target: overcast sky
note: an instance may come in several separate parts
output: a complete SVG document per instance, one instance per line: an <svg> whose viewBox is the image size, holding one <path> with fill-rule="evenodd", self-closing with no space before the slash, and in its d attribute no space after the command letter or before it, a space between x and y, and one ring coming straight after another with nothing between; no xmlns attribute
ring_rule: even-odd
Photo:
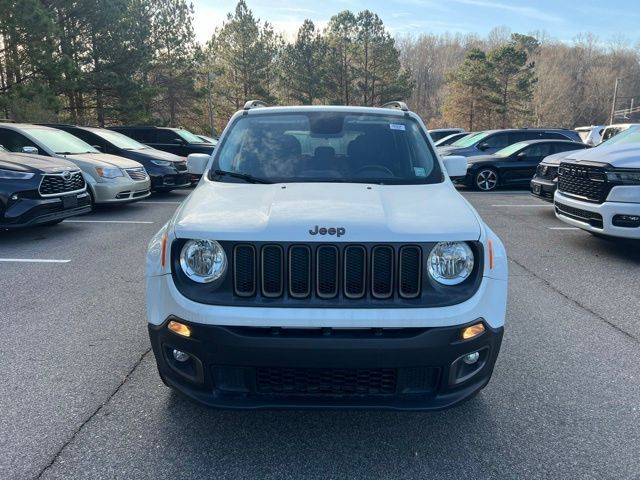
<svg viewBox="0 0 640 480"><path fill-rule="evenodd" d="M592 32L605 42L624 35L633 43L640 41L640 0L528 0L319 0L313 2L296 0L247 0L247 4L258 18L269 21L279 31L292 38L304 19L309 18L323 28L331 16L344 9L356 12L367 8L379 14L392 34L415 33L477 33L485 36L493 27L508 26L513 32L526 33L541 30L553 37L565 41L570 41L579 33ZM220 26L226 18L226 14L234 10L237 0L192 0L195 8L195 27L198 40L203 43L208 40L216 26Z"/></svg>

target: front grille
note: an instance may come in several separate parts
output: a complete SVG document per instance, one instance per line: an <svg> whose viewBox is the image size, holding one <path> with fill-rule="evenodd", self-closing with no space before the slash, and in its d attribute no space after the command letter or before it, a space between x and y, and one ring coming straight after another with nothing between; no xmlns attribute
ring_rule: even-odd
<svg viewBox="0 0 640 480"><path fill-rule="evenodd" d="M129 176L132 180L138 181L145 180L148 178L145 170L142 166L137 168L132 168L126 169L126 171Z"/></svg>
<svg viewBox="0 0 640 480"><path fill-rule="evenodd" d="M393 368L298 368L273 367L258 367L256 371L256 389L258 394L331 396L340 395L390 395L396 393L397 375L397 370Z"/></svg>
<svg viewBox="0 0 640 480"><path fill-rule="evenodd" d="M559 168L558 175L558 188L561 193L579 198L587 201L599 203L604 202L612 186L607 180L605 168L586 165L582 165L562 162Z"/></svg>
<svg viewBox="0 0 640 480"><path fill-rule="evenodd" d="M558 175L558 166L550 166L539 164L536 171L536 176L543 179L554 180Z"/></svg>
<svg viewBox="0 0 640 480"><path fill-rule="evenodd" d="M555 203L556 212L567 217L587 223L596 228L603 229L603 217L598 213L576 208L557 202Z"/></svg>
<svg viewBox="0 0 640 480"><path fill-rule="evenodd" d="M423 255L422 248L417 245L395 247L388 245L376 245L368 249L362 245L348 245L343 248L333 245L314 245L292 244L288 248L273 244L262 245L236 244L233 249L233 288L236 295L249 298L259 292L266 298L288 297L295 299L304 299L312 296L321 299L333 299L342 296L347 299L362 299L369 295L376 299L388 299L396 295L409 300L420 296L422 289L422 267Z"/></svg>
<svg viewBox="0 0 640 480"><path fill-rule="evenodd" d="M40 196L51 196L64 194L81 190L85 188L85 182L81 172L80 171L67 173L67 179L64 174L44 174L39 189Z"/></svg>

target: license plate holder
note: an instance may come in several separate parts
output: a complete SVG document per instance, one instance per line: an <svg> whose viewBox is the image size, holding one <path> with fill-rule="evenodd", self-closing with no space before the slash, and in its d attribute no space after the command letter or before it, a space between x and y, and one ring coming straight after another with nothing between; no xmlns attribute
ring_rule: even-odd
<svg viewBox="0 0 640 480"><path fill-rule="evenodd" d="M71 195L73 196L66 196L62 197L62 200L63 208L66 209L70 208L74 208L78 206L78 199L76 195Z"/></svg>

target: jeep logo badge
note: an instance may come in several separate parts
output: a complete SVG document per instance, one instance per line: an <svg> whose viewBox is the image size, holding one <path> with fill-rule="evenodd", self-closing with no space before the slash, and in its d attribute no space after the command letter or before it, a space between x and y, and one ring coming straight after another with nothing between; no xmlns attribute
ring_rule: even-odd
<svg viewBox="0 0 640 480"><path fill-rule="evenodd" d="M334 235L338 237L346 234L346 229L343 227L330 227L328 228L324 227L320 227L317 225L315 225L314 228L309 230L309 235Z"/></svg>

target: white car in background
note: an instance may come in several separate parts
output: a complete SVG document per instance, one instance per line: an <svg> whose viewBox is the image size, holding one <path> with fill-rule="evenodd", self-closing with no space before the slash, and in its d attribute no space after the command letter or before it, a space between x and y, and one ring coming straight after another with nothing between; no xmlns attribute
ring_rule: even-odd
<svg viewBox="0 0 640 480"><path fill-rule="evenodd" d="M605 128L605 125L594 125L590 126L578 127L574 129L580 136L583 142L587 145L594 146L599 144L602 140L602 134Z"/></svg>

